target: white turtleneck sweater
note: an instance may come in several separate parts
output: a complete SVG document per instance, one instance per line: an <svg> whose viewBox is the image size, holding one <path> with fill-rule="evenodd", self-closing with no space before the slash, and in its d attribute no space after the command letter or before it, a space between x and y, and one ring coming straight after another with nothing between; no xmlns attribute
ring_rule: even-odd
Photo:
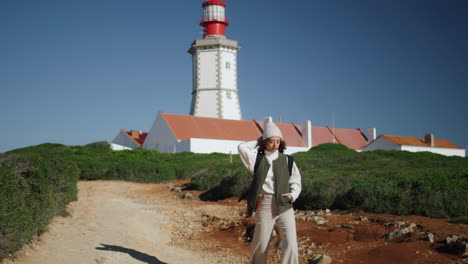
<svg viewBox="0 0 468 264"><path fill-rule="evenodd" d="M238 145L238 149L241 159L248 170L253 173L256 160L257 152L257 141L244 142ZM264 183L262 189L265 193L274 194L273 172L272 167L272 161L278 159L278 151L272 152L265 150L265 156L270 166L269 170ZM293 202L297 199L301 191L301 176L299 170L294 161L291 175L289 181L289 185L291 192L288 194L291 194L293 198Z"/></svg>

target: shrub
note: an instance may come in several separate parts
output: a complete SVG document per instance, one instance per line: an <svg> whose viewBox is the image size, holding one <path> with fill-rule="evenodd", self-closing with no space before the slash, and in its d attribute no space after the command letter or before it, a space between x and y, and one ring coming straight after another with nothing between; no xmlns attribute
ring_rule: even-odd
<svg viewBox="0 0 468 264"><path fill-rule="evenodd" d="M378 213L407 214L416 214L434 217L451 217L468 215L468 209L464 202L468 196L468 166L467 159L456 157L448 157L428 152L414 153L403 151L384 151L364 152L360 153L348 150L343 147L337 147L325 144L313 148L308 152L295 154L295 159L301 170L303 185L303 190L296 204L297 209L319 209L324 208L348 210L362 210Z"/></svg>
<svg viewBox="0 0 468 264"><path fill-rule="evenodd" d="M76 199L76 184L79 174L77 166L72 162L52 156L42 156L35 153L24 154L0 154L0 260L14 252L33 237L45 231L50 220L56 215L64 213L65 206L71 201Z"/></svg>
<svg viewBox="0 0 468 264"><path fill-rule="evenodd" d="M90 148L98 149L106 151L110 151L111 149L110 144L106 141L100 141L96 142L90 143L86 145L85 146L85 147Z"/></svg>
<svg viewBox="0 0 468 264"><path fill-rule="evenodd" d="M226 198L235 196L240 197L248 189L251 179L248 172L242 167L237 167L237 168L226 171L223 178L216 184L210 184L215 186L200 196L201 199L207 201L214 201L221 200Z"/></svg>

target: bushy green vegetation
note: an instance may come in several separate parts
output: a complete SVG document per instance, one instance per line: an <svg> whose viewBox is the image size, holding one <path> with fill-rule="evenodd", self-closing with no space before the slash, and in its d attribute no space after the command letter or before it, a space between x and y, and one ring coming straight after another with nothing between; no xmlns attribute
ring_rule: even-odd
<svg viewBox="0 0 468 264"><path fill-rule="evenodd" d="M192 178L187 188L207 191L200 197L205 200L217 200L240 195L246 190L251 180L251 176L243 166L238 155L181 153L167 154L152 150L141 149L120 151L111 151L107 142L97 142L82 146L68 146L57 144L46 144L14 150L0 155L0 259L17 250L34 236L44 231L53 216L63 214L66 204L76 199L76 180L125 180L141 182L161 182L170 180ZM400 214L416 214L434 217L468 217L468 209L466 201L468 197L468 158L447 157L431 153L413 153L397 151L379 151L359 153L340 145L332 144L325 144L312 148L309 152L293 154L302 175L303 191L294 206L299 209L321 209L364 210L370 212Z"/></svg>
<svg viewBox="0 0 468 264"><path fill-rule="evenodd" d="M14 154L0 156L0 259L17 250L34 236L43 232L52 218L65 212L64 208L69 202L76 199L76 182L79 176L79 170L75 164L68 162L68 160L57 157L42 156L35 153L25 153L20 155Z"/></svg>
<svg viewBox="0 0 468 264"><path fill-rule="evenodd" d="M415 214L433 217L459 217L468 216L468 207L466 201L468 197L468 159L457 157L449 157L427 152L413 153L402 151L379 151L359 153L342 145L334 144L324 144L313 148L309 152L297 153L293 155L302 175L302 192L295 204L295 208L308 210L317 209L363 210L368 212L397 214L402 215ZM201 197L210 200L218 200L233 196L239 196L247 189L251 179L246 170L239 169L236 163L221 175L198 175L192 178L192 186L200 190L210 190Z"/></svg>
<svg viewBox="0 0 468 264"><path fill-rule="evenodd" d="M54 157L59 157L77 165L80 171L80 180L125 180L139 182L151 182L155 183L179 179L183 179L200 174L209 175L209 173L215 174L224 169L223 165L229 163L229 155L216 153L210 154L179 153L173 154L161 153L157 151L141 149L117 151L112 151L107 142L97 142L82 146L68 146L57 144L43 144L31 147L19 149L6 153L20 155L30 153L34 153L41 156Z"/></svg>
<svg viewBox="0 0 468 264"><path fill-rule="evenodd" d="M468 197L468 159L458 157L449 157L427 152L413 153L402 151L380 151L357 153L341 145L325 144L314 148L306 153L298 153L294 155L303 177L303 192L297 203L298 207L306 209L328 208L350 210L364 210L369 212L399 214L399 215L414 214L436 217L468 216L468 207L466 201Z"/></svg>

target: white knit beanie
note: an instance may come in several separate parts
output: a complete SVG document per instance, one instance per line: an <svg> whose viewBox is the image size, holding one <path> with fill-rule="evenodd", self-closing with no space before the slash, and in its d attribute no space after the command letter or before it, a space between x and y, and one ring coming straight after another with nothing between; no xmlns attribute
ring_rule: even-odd
<svg viewBox="0 0 468 264"><path fill-rule="evenodd" d="M281 137L279 138L283 139L283 136L280 130L274 123L275 122L268 122L265 127L264 129L263 136L263 140L265 140L271 137L276 136Z"/></svg>

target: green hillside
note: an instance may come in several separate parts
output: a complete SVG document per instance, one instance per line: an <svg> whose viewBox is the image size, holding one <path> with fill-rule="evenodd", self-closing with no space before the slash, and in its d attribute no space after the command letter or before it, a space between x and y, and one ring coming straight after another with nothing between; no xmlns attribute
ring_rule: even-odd
<svg viewBox="0 0 468 264"><path fill-rule="evenodd" d="M142 150L111 151L107 142L97 142L82 146L69 146L48 143L11 151L0 155L0 260L17 250L35 236L45 231L50 220L56 215L65 214L64 208L71 201L76 200L76 184L77 180L124 180L140 182L163 182L178 179L192 178L187 189L207 190L200 197L205 200L217 200L240 195L248 187L251 177L241 162L238 155L181 153L167 154L152 150ZM363 210L369 212L399 214L415 214L433 217L468 217L468 207L466 201L468 197L468 159L457 157L447 157L431 153L413 153L397 151L380 151L359 153L337 144L325 144L312 148L309 152L297 153L293 155L302 175L303 190L294 207L298 209L320 209Z"/></svg>

